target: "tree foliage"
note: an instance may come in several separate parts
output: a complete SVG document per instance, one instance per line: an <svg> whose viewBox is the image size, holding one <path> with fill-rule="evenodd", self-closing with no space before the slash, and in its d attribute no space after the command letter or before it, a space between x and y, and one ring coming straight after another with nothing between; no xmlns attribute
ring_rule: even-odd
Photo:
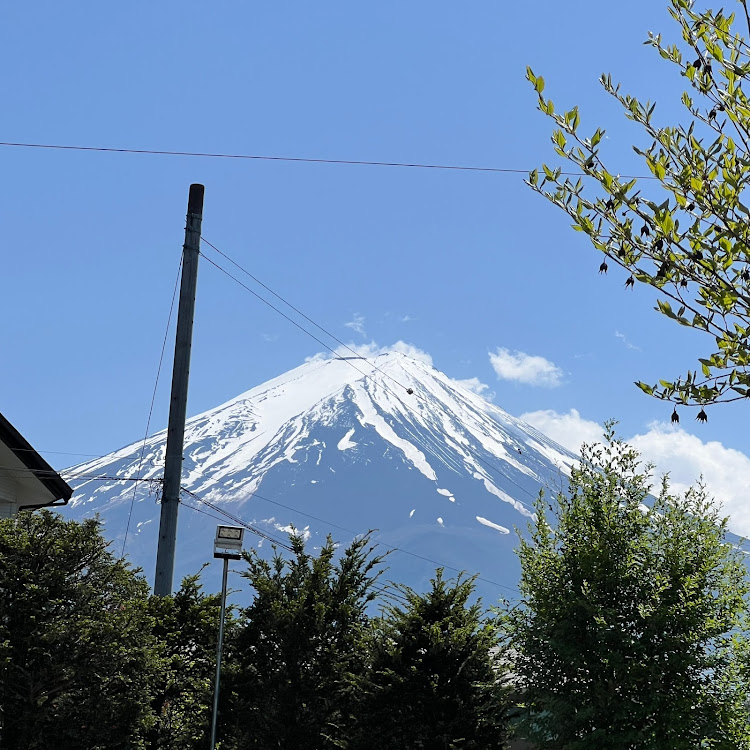
<svg viewBox="0 0 750 750"><path fill-rule="evenodd" d="M21 512L16 518L0 520L0 746L9 750L64 749L111 750L143 747L143 734L153 721L150 706L152 676L158 665L158 653L148 610L148 585L124 561L114 558L101 534L98 521L73 522L47 511Z"/></svg>
<svg viewBox="0 0 750 750"><path fill-rule="evenodd" d="M228 750L304 747L308 750L343 748L391 747L500 748L505 740L505 699L496 657L497 629L476 604L471 604L473 578L445 582L439 570L429 592L421 596L404 587L405 608L390 607L373 620L373 612L385 590L376 584L381 561L366 535L341 552L330 538L315 556L307 552L302 537L291 535L291 555L266 561L254 550L246 554L246 577L255 591L253 602L238 617L228 616L219 732L220 746ZM207 745L214 685L215 655L220 596L204 594L198 576L187 577L173 597L151 597L145 579L111 553L96 520L77 523L43 510L0 522L0 746L9 750L62 749L196 750Z"/></svg>
<svg viewBox="0 0 750 750"><path fill-rule="evenodd" d="M672 381L663 379L656 385L637 383L647 394L677 403L702 406L698 418L705 421L704 405L750 397L750 210L745 192L750 184L750 98L747 90L750 73L750 14L746 0L739 0L740 18L722 11L696 10L694 0L671 0L669 9L681 32L681 44L664 43L660 34L649 33L647 42L668 62L677 67L688 85L680 100L686 111L686 123L668 126L656 124L655 104L622 92L609 75L600 77L604 89L622 105L625 115L641 127L649 142L637 150L653 178L647 181L620 177L616 170L606 166L599 149L606 131L599 127L588 138L581 133L578 107L560 113L545 95L543 78L528 70L528 77L537 92L540 110L553 119L556 125L552 139L555 151L588 179L575 179L563 174L562 169L546 166L529 174L528 184L570 215L575 229L584 232L606 257L599 270L606 273L609 261L627 271L626 287L642 282L659 290L658 310L677 323L708 334L714 342L709 353L699 360L699 367Z"/></svg>
<svg viewBox="0 0 750 750"><path fill-rule="evenodd" d="M336 544L329 538L316 557L309 555L302 536L292 535L291 540L292 556L288 559L277 552L271 562L266 561L254 550L244 555L248 568L243 573L255 591L253 603L240 613L236 640L231 646L234 661L233 674L226 684L232 695L230 731L239 750L250 748L303 748L310 750L346 747L355 723L359 701L357 685L367 668L368 658L364 643L368 622L367 607L378 595L373 587L378 575L376 570L382 558L374 556L368 537L357 539L336 559Z"/></svg>
<svg viewBox="0 0 750 750"><path fill-rule="evenodd" d="M390 605L376 622L371 641L372 661L365 688L366 698L357 748L361 750L417 750L421 748L483 750L505 747L507 736L507 691L503 679L507 670L499 661L499 641L495 621L483 614L480 602L470 603L474 589L474 579L460 578L447 582L439 569L428 592L420 594L405 586L398 588L407 600L404 606Z"/></svg>
<svg viewBox="0 0 750 750"><path fill-rule="evenodd" d="M206 595L203 591L198 574L184 579L179 590L172 596L150 598L149 609L154 619L154 633L159 644L160 667L155 677L153 706L156 721L147 736L149 748L169 750L197 750L208 746L214 686L218 627L221 596L217 594ZM227 618L226 631L230 633L233 621L231 616Z"/></svg>
<svg viewBox="0 0 750 750"><path fill-rule="evenodd" d="M529 540L520 539L523 605L506 612L507 637L514 654L514 672L529 712L528 729L542 747L574 750L693 750L704 747L747 748L749 735L744 699L747 687L738 653L748 645L739 635L749 586L739 554L725 539L726 524L700 485L680 497L670 494L666 478L649 508L649 477L640 466L637 453L614 438L609 426L605 445L583 446L581 465L572 471L569 492L558 494L550 504L540 497Z"/></svg>

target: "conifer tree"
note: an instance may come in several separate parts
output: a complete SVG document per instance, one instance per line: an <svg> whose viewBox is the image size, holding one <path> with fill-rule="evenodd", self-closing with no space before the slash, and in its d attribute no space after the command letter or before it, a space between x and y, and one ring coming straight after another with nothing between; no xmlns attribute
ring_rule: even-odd
<svg viewBox="0 0 750 750"><path fill-rule="evenodd" d="M214 685L220 600L220 594L204 594L198 574L184 578L180 588L173 596L160 597L152 596L149 603L149 609L154 619L154 632L160 647L160 667L155 677L153 706L155 714L155 723L148 735L149 747L155 750L202 750L208 746ZM226 631L229 635L234 622L229 611L226 624Z"/></svg>
<svg viewBox="0 0 750 750"><path fill-rule="evenodd" d="M363 750L459 750L491 750L505 747L508 732L506 670L500 662L497 627L493 620L483 614L480 602L470 603L474 589L474 578L460 577L446 581L439 568L427 593L419 594L405 586L398 587L406 598L406 605L390 605L376 624L371 642L372 662L359 740L354 746Z"/></svg>
<svg viewBox="0 0 750 750"><path fill-rule="evenodd" d="M377 597L373 586L378 575L376 569L382 558L375 557L368 536L355 540L337 559L335 543L329 538L316 557L309 555L301 535L291 535L292 555L287 559L277 552L270 563L253 550L245 554L248 569L243 573L255 592L253 603L240 613L236 637L231 645L234 665L226 687L231 693L231 725L228 729L238 749L303 748L307 750L323 750L348 746L359 708L358 684L367 668L368 656L365 646L365 635L368 624L367 606Z"/></svg>

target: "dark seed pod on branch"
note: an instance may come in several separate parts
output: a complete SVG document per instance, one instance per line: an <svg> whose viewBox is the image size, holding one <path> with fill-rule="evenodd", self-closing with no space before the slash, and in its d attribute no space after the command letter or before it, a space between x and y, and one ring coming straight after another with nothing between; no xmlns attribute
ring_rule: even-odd
<svg viewBox="0 0 750 750"><path fill-rule="evenodd" d="M696 415L696 420L700 422L705 423L707 422L707 415L702 407L701 409L697 416Z"/></svg>
<svg viewBox="0 0 750 750"><path fill-rule="evenodd" d="M640 231L640 232L642 236L646 236L650 235L650 229L648 225L644 224Z"/></svg>
<svg viewBox="0 0 750 750"><path fill-rule="evenodd" d="M663 250L663 246L664 242L662 238L660 238L656 240L654 244L654 248L659 251Z"/></svg>
<svg viewBox="0 0 750 750"><path fill-rule="evenodd" d="M702 62L701 58L698 58L693 62L692 67L693 67L698 70L702 67Z"/></svg>
<svg viewBox="0 0 750 750"><path fill-rule="evenodd" d="M692 202L688 204L685 209L686 211L690 211L694 210L695 206L695 204L696 203Z"/></svg>
<svg viewBox="0 0 750 750"><path fill-rule="evenodd" d="M599 269L599 273L602 274L602 273L606 274L608 267L606 261L603 261L600 266Z"/></svg>
<svg viewBox="0 0 750 750"><path fill-rule="evenodd" d="M625 285L626 288L630 288L634 287L635 280L633 276L632 275L626 280Z"/></svg>
<svg viewBox="0 0 750 750"><path fill-rule="evenodd" d="M680 287L685 288L689 287L688 286L688 282L686 279L682 279L680 282Z"/></svg>
<svg viewBox="0 0 750 750"><path fill-rule="evenodd" d="M680 419L675 407L671 416L671 422L672 424L679 423Z"/></svg>
<svg viewBox="0 0 750 750"><path fill-rule="evenodd" d="M693 254L692 256L694 260L699 261L703 259L703 254L701 250L696 250Z"/></svg>
<svg viewBox="0 0 750 750"><path fill-rule="evenodd" d="M740 272L740 276L743 281L746 282L750 279L750 271L746 268Z"/></svg>

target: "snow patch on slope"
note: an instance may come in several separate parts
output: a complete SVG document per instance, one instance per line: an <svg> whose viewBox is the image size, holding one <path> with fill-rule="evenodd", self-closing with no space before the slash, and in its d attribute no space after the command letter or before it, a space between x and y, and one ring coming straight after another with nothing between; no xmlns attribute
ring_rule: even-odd
<svg viewBox="0 0 750 750"><path fill-rule="evenodd" d="M355 432L355 428L351 428L342 439L338 442L337 446L338 450L343 451L357 446L356 442L351 441L351 438Z"/></svg>
<svg viewBox="0 0 750 750"><path fill-rule="evenodd" d="M372 425L381 437L402 451L407 460L426 477L432 481L437 481L437 476L434 470L427 460L423 452L417 448L410 442L399 437L394 430L376 410L371 399L366 397L360 388L356 388L354 400L361 412L359 420L363 426Z"/></svg>
<svg viewBox="0 0 750 750"><path fill-rule="evenodd" d="M501 525L492 522L485 518L476 515L476 520L481 524L491 528L495 529L503 534L508 534L511 532L507 528Z"/></svg>

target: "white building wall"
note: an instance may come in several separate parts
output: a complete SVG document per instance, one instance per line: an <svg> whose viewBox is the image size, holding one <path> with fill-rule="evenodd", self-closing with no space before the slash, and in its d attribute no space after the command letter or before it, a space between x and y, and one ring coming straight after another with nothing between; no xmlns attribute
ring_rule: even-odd
<svg viewBox="0 0 750 750"><path fill-rule="evenodd" d="M6 518L15 514L17 510L19 489L17 482L11 477L0 472L0 518Z"/></svg>
<svg viewBox="0 0 750 750"><path fill-rule="evenodd" d="M51 502L56 499L50 490L24 464L5 443L0 442L0 517L6 517L17 513L19 507L30 506L40 506Z"/></svg>

